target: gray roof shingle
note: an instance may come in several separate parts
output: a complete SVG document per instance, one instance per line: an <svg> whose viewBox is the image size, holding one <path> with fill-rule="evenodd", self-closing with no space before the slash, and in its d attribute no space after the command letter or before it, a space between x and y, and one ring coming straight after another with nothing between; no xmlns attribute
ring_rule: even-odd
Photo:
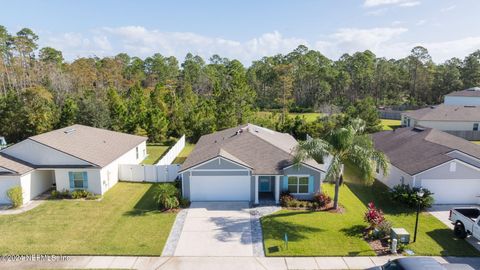
<svg viewBox="0 0 480 270"><path fill-rule="evenodd" d="M184 171L204 162L219 156L229 159L252 169L254 174L282 174L282 169L288 166L292 165L292 150L298 143L291 135L274 131L251 124L247 124L205 135L200 138L191 154L187 158L182 166L181 171ZM304 164L323 171L325 170L323 164L319 164L313 160L309 160Z"/></svg>
<svg viewBox="0 0 480 270"><path fill-rule="evenodd" d="M34 169L32 165L21 161L11 157L2 153L0 153L0 168L3 168L11 172L10 174L22 175ZM1 172L0 175L2 174Z"/></svg>
<svg viewBox="0 0 480 270"><path fill-rule="evenodd" d="M417 120L430 121L480 121L480 106L473 106L453 105L449 105L441 104L439 105L433 106L403 113L404 115Z"/></svg>
<svg viewBox="0 0 480 270"><path fill-rule="evenodd" d="M446 154L452 151L457 150L467 154L476 158L480 158L480 146L472 143L463 139L435 129L418 127L414 128L400 128L393 131L383 131L371 134L376 148L386 154L389 158L392 165L411 175L417 174L423 171L446 162L454 158Z"/></svg>
<svg viewBox="0 0 480 270"><path fill-rule="evenodd" d="M453 96L470 97L480 97L480 87L473 87L471 88L459 91L456 91L448 94L445 96Z"/></svg>
<svg viewBox="0 0 480 270"><path fill-rule="evenodd" d="M29 139L65 153L83 160L100 167L104 167L135 147L148 139L145 137L133 135L97 128L77 124L27 138Z"/></svg>

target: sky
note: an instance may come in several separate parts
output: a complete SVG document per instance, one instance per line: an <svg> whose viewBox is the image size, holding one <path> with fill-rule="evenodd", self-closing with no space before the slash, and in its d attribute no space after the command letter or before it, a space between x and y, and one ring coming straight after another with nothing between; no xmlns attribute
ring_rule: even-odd
<svg viewBox="0 0 480 270"><path fill-rule="evenodd" d="M241 0L184 0L168 1L138 0L134 1L112 0L79 0L75 1L43 0L17 0L13 1L2 1L0 12L0 23L12 34L24 27L30 28L41 37L38 42L41 47L50 46L62 51L66 60L71 61L82 56L113 56L122 52L143 58L158 53L167 56L173 55L182 61L188 52L199 55L207 59L214 54L242 61L246 65L265 56L291 52L300 44L316 50L336 61L343 53L352 53L369 49L379 57L398 58L407 56L413 47L419 45L426 47L435 62L440 63L453 57L462 58L480 48L480 0L474 0Z"/></svg>

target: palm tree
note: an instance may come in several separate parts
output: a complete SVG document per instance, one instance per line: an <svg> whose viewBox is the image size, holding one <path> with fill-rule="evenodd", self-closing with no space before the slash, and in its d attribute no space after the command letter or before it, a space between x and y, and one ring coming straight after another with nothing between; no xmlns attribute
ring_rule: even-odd
<svg viewBox="0 0 480 270"><path fill-rule="evenodd" d="M325 157L330 157L331 161L326 173L326 179L335 180L334 210L338 208L339 190L340 183L343 178L343 168L345 163L351 164L359 173L361 178L365 180L367 184L373 183L376 167L377 166L382 169L383 174L386 175L388 168L388 159L382 152L375 150L371 137L367 134L363 134L365 127L365 122L360 119L354 119L349 126L336 129L332 131L323 139L312 139L300 142L294 150L294 163L298 165L303 161L311 158L322 164Z"/></svg>

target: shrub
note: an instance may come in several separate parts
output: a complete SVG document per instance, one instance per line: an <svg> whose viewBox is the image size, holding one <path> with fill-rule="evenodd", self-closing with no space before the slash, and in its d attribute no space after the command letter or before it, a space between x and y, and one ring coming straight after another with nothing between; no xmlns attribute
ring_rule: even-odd
<svg viewBox="0 0 480 270"><path fill-rule="evenodd" d="M433 193L427 189L422 189L425 195L421 198L417 197L417 192L421 189L416 187L410 187L410 185L401 184L393 187L390 191L390 196L393 200L404 204L409 207L416 208L420 204L421 209L429 208L433 203Z"/></svg>
<svg viewBox="0 0 480 270"><path fill-rule="evenodd" d="M50 195L50 199L60 199L61 197L61 196L60 192L56 190L52 190Z"/></svg>
<svg viewBox="0 0 480 270"><path fill-rule="evenodd" d="M287 207L293 208L297 208L299 205L299 201L293 198L294 199L289 200L287 203Z"/></svg>
<svg viewBox="0 0 480 270"><path fill-rule="evenodd" d="M188 208L190 204L190 201L188 199L184 198L180 198L179 201L181 209L182 208Z"/></svg>
<svg viewBox="0 0 480 270"><path fill-rule="evenodd" d="M295 199L289 192L285 191L286 192L282 192L280 196L280 205L284 207L290 207L289 205L292 200L296 200Z"/></svg>
<svg viewBox="0 0 480 270"><path fill-rule="evenodd" d="M379 224L385 220L383 213L380 209L376 208L373 202L369 202L367 206L368 207L367 211L364 216L365 221L370 224L370 228L376 228Z"/></svg>
<svg viewBox="0 0 480 270"><path fill-rule="evenodd" d="M90 192L85 190L79 189L81 190L74 190L71 194L71 198L74 199L78 199L85 198L89 197L94 196L93 193Z"/></svg>
<svg viewBox="0 0 480 270"><path fill-rule="evenodd" d="M391 222L387 220L384 220L378 224L376 228L377 230L377 235L376 233L377 238L383 238L390 235L392 224Z"/></svg>
<svg viewBox="0 0 480 270"><path fill-rule="evenodd" d="M21 206L23 203L23 198L22 189L20 186L16 186L7 190L7 195L11 202L13 208L17 208Z"/></svg>
<svg viewBox="0 0 480 270"><path fill-rule="evenodd" d="M316 193L313 198L313 200L318 206L318 208L323 208L329 204L332 200L330 196L323 192L319 193Z"/></svg>
<svg viewBox="0 0 480 270"><path fill-rule="evenodd" d="M96 200L100 198L100 195L92 194L94 193L90 193L84 198L87 200Z"/></svg>
<svg viewBox="0 0 480 270"><path fill-rule="evenodd" d="M167 209L178 208L179 204L179 202L178 198L179 194L178 189L173 185L175 184L160 184L155 187L154 194L154 199L160 209Z"/></svg>

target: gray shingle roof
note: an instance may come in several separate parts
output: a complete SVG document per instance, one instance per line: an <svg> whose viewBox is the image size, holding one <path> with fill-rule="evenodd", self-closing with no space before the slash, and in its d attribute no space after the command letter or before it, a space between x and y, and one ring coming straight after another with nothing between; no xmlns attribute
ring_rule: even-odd
<svg viewBox="0 0 480 270"><path fill-rule="evenodd" d="M292 165L292 150L298 143L291 135L274 131L251 124L246 124L240 126L205 135L200 138L191 154L187 158L182 166L181 172L216 157L224 157L243 165L252 169L254 174L282 174L282 169L288 166ZM316 169L325 170L323 164L319 164L313 160L309 160L304 163Z"/></svg>
<svg viewBox="0 0 480 270"><path fill-rule="evenodd" d="M389 158L392 165L411 175L414 175L428 169L454 159L447 154L452 151L457 150L463 152L476 158L480 158L480 146L472 143L463 139L435 129L418 127L416 128L400 128L393 131L384 131L372 134L372 137L376 148L386 154Z"/></svg>
<svg viewBox="0 0 480 270"><path fill-rule="evenodd" d="M445 96L454 96L471 97L480 97L480 87L471 87L473 88L465 89L466 90L456 91L448 94Z"/></svg>
<svg viewBox="0 0 480 270"><path fill-rule="evenodd" d="M133 135L81 125L73 125L68 127L55 130L28 138L29 139L83 160L100 167L104 167L120 157L127 152L148 139L145 137Z"/></svg>
<svg viewBox="0 0 480 270"><path fill-rule="evenodd" d="M2 153L0 153L0 167L12 172L8 174L16 174L21 175L26 173L34 169L32 165L18 160ZM0 175L2 174L1 172Z"/></svg>
<svg viewBox="0 0 480 270"><path fill-rule="evenodd" d="M449 105L441 104L439 105L433 106L403 113L406 116L417 120L430 121L480 121L480 106L473 106L453 105Z"/></svg>

